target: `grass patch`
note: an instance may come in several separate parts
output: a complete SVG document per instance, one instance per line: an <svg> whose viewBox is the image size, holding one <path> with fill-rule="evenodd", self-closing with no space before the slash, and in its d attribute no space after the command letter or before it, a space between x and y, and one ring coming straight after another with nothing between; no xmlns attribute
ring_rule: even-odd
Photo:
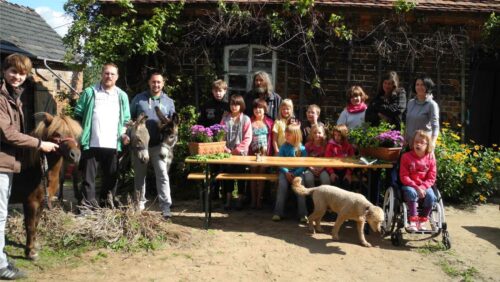
<svg viewBox="0 0 500 282"><path fill-rule="evenodd" d="M418 253L426 255L434 253L444 251L448 251L442 242L431 243L433 242L427 242L426 245L419 248L417 250Z"/></svg>
<svg viewBox="0 0 500 282"><path fill-rule="evenodd" d="M89 216L79 217L65 211L61 208L55 208L44 211L38 227L37 238L37 245L44 247L39 251L39 259L35 262L24 260L24 246L26 238L24 227L24 217L21 213L13 211L8 219L7 234L8 243L5 250L18 266L27 270L51 268L59 266L63 264L68 265L77 264L82 254L91 250L106 249L119 252L135 252L157 250L166 245L176 245L187 241L190 236L188 228L163 221L160 212L147 211L138 212L131 206L118 209L108 209L104 208L90 211ZM106 252L99 251L89 259L92 263L108 258Z"/></svg>
<svg viewBox="0 0 500 282"><path fill-rule="evenodd" d="M474 278L479 278L480 275L478 270L474 267L464 267L462 264L458 265L453 263L448 260L440 260L439 264L442 270L449 276L453 278L457 278L460 277L462 282L463 281L467 281L467 282L477 280Z"/></svg>

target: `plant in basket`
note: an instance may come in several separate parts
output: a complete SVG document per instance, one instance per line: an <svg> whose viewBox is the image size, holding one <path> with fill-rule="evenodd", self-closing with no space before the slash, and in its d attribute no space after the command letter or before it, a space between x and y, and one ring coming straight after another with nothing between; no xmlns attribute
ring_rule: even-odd
<svg viewBox="0 0 500 282"><path fill-rule="evenodd" d="M224 152L225 144L225 137L226 127L223 125L216 124L209 127L205 127L201 125L195 125L191 127L191 142L189 143L189 147L190 153L194 155L199 154L213 154L220 153Z"/></svg>
<svg viewBox="0 0 500 282"><path fill-rule="evenodd" d="M389 161L395 161L398 159L404 140L400 132L401 131L393 130L394 126L384 122L383 122L378 126L371 127L369 123L365 123L360 127L351 130L349 137L353 144L357 145L360 155L374 158Z"/></svg>
<svg viewBox="0 0 500 282"><path fill-rule="evenodd" d="M200 125L195 125L191 127L191 141L194 142L210 142L212 141L213 133L209 128L205 128L204 126Z"/></svg>

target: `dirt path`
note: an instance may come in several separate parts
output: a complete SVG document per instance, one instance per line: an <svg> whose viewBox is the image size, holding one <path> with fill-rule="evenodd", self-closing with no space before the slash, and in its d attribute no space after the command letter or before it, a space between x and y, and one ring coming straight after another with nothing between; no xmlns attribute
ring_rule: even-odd
<svg viewBox="0 0 500 282"><path fill-rule="evenodd" d="M354 224L348 224L341 230L341 242L332 241L328 234L309 235L306 228L291 220L275 223L270 220L271 212L247 210L228 214L215 212L212 228L207 231L202 229L201 213L195 202L177 203L173 223L188 227L191 231L191 238L184 244L154 252L129 255L105 251L105 256L94 252L84 256L78 266L62 266L58 269L44 270L30 274L35 281L223 281L396 281L418 278L423 281L458 281L470 274L474 280L500 281L500 212L497 205L485 205L469 211L447 208L446 212L452 243L452 251L432 251L428 241L409 240L405 247L393 247L389 239L383 239L373 233L366 237L375 247L365 248L358 245Z"/></svg>

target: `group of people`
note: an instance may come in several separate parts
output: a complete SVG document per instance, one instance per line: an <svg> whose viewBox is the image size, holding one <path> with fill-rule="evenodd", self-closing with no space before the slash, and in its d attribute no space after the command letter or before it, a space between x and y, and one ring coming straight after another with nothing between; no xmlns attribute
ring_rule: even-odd
<svg viewBox="0 0 500 282"><path fill-rule="evenodd" d="M260 71L254 74L253 89L245 95L236 94L229 96L227 92L227 84L222 80L215 81L212 86L212 98L202 108L199 123L205 126L220 123L227 126L226 143L226 151L234 155L273 155L287 157L309 156L318 157L350 157L355 155L355 145L349 143L349 130L358 127L367 122L374 126L386 121L399 131L404 122L406 146L411 150L402 156L400 176L405 197L409 203L411 229L420 228L421 224L427 217L435 197L430 189L436 178L436 166L433 150L439 131L439 108L432 95L434 84L429 77L418 77L411 86L415 97L408 102L405 89L399 86L399 78L396 72L390 71L382 80L377 95L367 104L368 96L360 86L356 85L349 88L346 96L347 102L336 123L329 132L320 120L321 108L314 104L307 106L306 120L301 121L296 117L292 99L283 99L275 92L269 76L266 72ZM307 167L299 168L289 168L281 167L279 171L278 187L272 220L279 221L285 216L285 204L292 180L297 176L303 177L306 187L313 187L317 183L348 188L352 180L352 169ZM264 181L251 181L250 186L251 207L261 209ZM232 208L231 202L235 184L233 180L223 182L224 208L228 210ZM297 216L302 223L307 221L306 200L301 196L297 196ZM236 208L241 208L246 186L244 181L238 181L237 185L239 194ZM426 198L423 215L418 218L416 207L419 198ZM239 172L245 168L241 166L224 167L216 168L228 172ZM265 171L266 167L251 167L252 172L259 173ZM379 189L371 189L372 193L378 193Z"/></svg>
<svg viewBox="0 0 500 282"><path fill-rule="evenodd" d="M401 157L401 180L406 199L410 202L409 211L412 228L418 228L430 211L429 204L436 199L431 189L436 173L434 156L432 152L439 130L439 109L432 96L433 81L426 77L418 77L412 87L415 97L406 104L406 92L400 86L396 72L391 72L384 78L377 96L367 105L368 97L360 86L353 86L347 92L347 103L332 131L327 133L325 126L320 120L321 107L313 104L307 107L306 120L301 121L295 116L293 100L283 99L275 92L269 75L264 71L255 72L252 90L244 96L237 94L228 97L226 81L218 80L212 84L212 99L201 108L200 124L207 126L220 123L226 126L226 151L234 155L272 155L288 157L308 156L323 157L348 157L354 155L355 149L349 142L348 131L366 122L376 125L382 121L387 121L399 129L404 120L406 128L405 135L412 150ZM82 173L81 202L94 208L103 205L108 198L114 199L117 184L118 164L118 154L131 139L127 134L127 122L143 113L148 117L146 124L150 135L149 152L155 173L160 208L164 218L168 220L171 216L170 207L172 203L166 160L160 157L161 143L157 125L159 119L155 111L157 106L167 118L175 112L174 101L163 92L164 78L160 72L152 72L148 78L148 89L136 95L130 104L127 94L116 85L119 76L116 64L107 63L102 68L100 81L82 92L75 106L74 116L81 124L83 129L80 141L82 152L80 167ZM26 275L8 262L4 252L7 209L13 175L21 169L20 161L22 148L36 148L44 152L51 152L58 148L57 144L37 139L26 133L20 96L24 90L24 83L33 66L30 59L24 55L14 54L7 56L2 66L3 77L0 84L0 278L17 279ZM279 168L279 180L273 217L273 221L280 221L285 215L285 203L292 179L297 176L303 177L307 187L312 187L317 182L324 184L333 184L344 187L351 182L352 170L314 167L288 168ZM146 201L145 192L146 164L132 159L135 175L134 185L138 195L139 209L144 210ZM251 182L251 206L258 209L262 208L264 182ZM297 195L298 215L300 222L307 222L307 212L305 198ZM224 183L225 208L230 210L234 181ZM102 186L99 203L96 194L96 178L98 167L102 170ZM424 212L419 218L416 208L418 198L425 198ZM244 168L233 166L220 169L234 172ZM267 168L254 166L253 172L262 172ZM243 194L244 183L238 183L238 193Z"/></svg>
<svg viewBox="0 0 500 282"><path fill-rule="evenodd" d="M130 143L130 138L127 133L127 122L131 119L135 119L142 114L147 115L146 126L150 137L148 147L150 162L154 169L160 209L164 219L168 220L171 216L170 207L172 203L169 178L167 168L167 159L160 154L161 149L161 138L158 125L159 118L154 108L158 108L165 117L170 118L175 111L174 101L163 91L164 83L164 76L159 72L151 72L148 77L148 89L134 96L130 104L127 94L116 85L118 78L118 68L115 64L109 63L103 66L99 83L85 89L80 96L75 107L74 117L81 122L83 130L81 139L82 155L80 166L83 178L81 187L82 197L82 203L93 207L97 207L108 204L109 199L114 200L117 186L118 164L118 153L122 150L122 146ZM132 155L132 163L134 170L134 187L136 192L138 205L141 211L145 209L146 199L146 183L147 163L142 162ZM95 180L98 166L102 169L102 188L100 192L100 202L97 201Z"/></svg>
<svg viewBox="0 0 500 282"><path fill-rule="evenodd" d="M149 149L155 173L159 202L163 218L167 220L171 217L170 207L172 203L166 161L160 157L160 138L157 123L159 119L154 109L158 107L167 118L175 112L174 101L163 92L164 78L160 72L152 72L148 78L149 89L136 95L129 105L128 94L115 85L119 76L116 64L107 63L102 68L100 81L82 92L75 106L74 116L81 124L83 130L80 140L82 151L80 166L82 176L81 195L75 195L80 199L80 203L92 207L98 207L106 204L109 199L114 199L117 185L118 167L118 154L130 141L126 126L127 122L143 113L149 117L146 123L150 136ZM26 125L21 96L25 90L27 78L32 68L32 62L28 57L15 53L6 57L2 66L2 79L0 83L0 279L17 279L26 277L25 273L9 263L3 250L5 245L5 227L7 218L8 204L12 186L13 173L20 173L23 148L37 149L44 152L51 152L57 150L58 144L37 139L27 134ZM145 209L145 192L146 164L133 160L135 175L134 185L138 195L139 209ZM99 202L96 195L96 178L99 167L102 172L102 181Z"/></svg>

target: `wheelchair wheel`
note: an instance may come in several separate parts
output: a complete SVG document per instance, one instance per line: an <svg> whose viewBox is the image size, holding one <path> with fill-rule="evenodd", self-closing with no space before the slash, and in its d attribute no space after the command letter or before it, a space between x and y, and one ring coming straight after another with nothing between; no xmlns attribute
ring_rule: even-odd
<svg viewBox="0 0 500 282"><path fill-rule="evenodd" d="M392 187L388 187L385 193L384 198L383 206L382 208L384 212L384 225L383 223L384 236L386 236L393 233L395 226L396 221L395 218L395 206L397 201L395 197L394 189ZM392 235L391 238L392 240Z"/></svg>
<svg viewBox="0 0 500 282"><path fill-rule="evenodd" d="M392 233L391 236L391 241L394 246L401 246L403 242L403 239L401 229L397 229L396 232Z"/></svg>
<svg viewBox="0 0 500 282"><path fill-rule="evenodd" d="M438 235L440 233L444 230L446 230L446 226L443 202L441 196L437 190L436 192L438 201L435 203L430 216L430 221L433 231L437 232Z"/></svg>
<svg viewBox="0 0 500 282"><path fill-rule="evenodd" d="M447 230L443 230L442 233L442 242L444 246L447 250L451 248L451 242L449 234Z"/></svg>

